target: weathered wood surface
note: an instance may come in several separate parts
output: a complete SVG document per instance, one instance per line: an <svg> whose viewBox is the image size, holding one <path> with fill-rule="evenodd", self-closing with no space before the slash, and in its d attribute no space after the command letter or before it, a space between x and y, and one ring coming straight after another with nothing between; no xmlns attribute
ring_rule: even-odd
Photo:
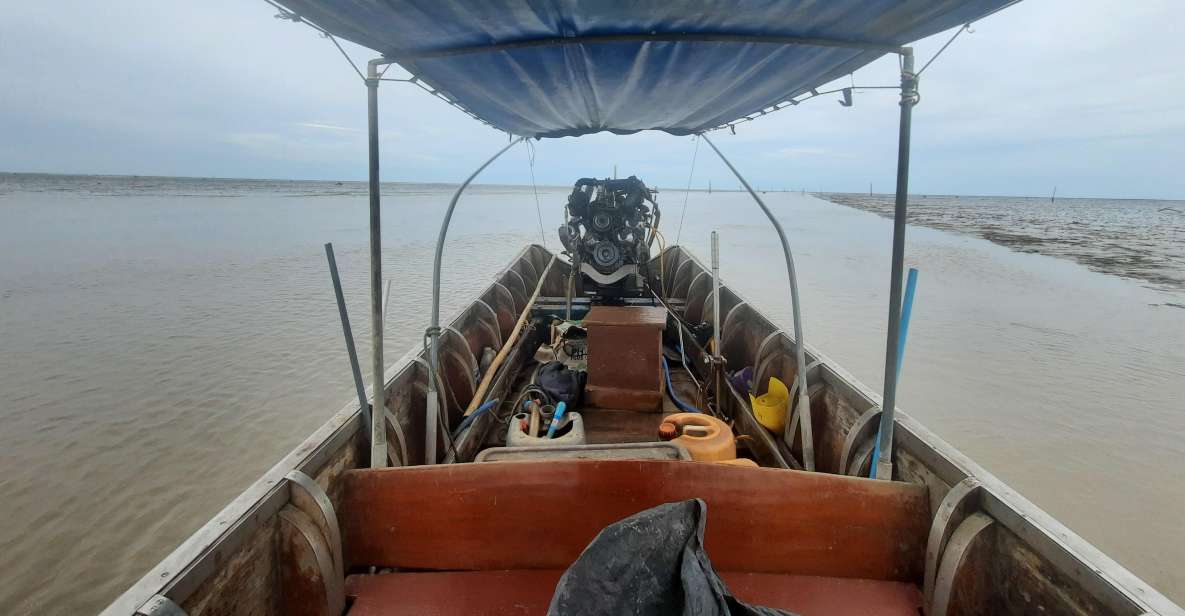
<svg viewBox="0 0 1185 616"><path fill-rule="evenodd" d="M344 607L343 579L338 574L333 562L332 549L311 517L290 505L281 510L278 515L280 528L277 556L278 587L275 594L278 604L278 612L287 616L329 616L340 614Z"/></svg>
<svg viewBox="0 0 1185 616"><path fill-rule="evenodd" d="M567 567L604 526L658 504L700 497L709 504L705 546L714 563L722 570L831 576L921 582L928 523L928 502L924 487L786 470L751 468L693 462L584 461L524 462L349 471L345 474L342 506L339 512L347 567L368 565L437 570L470 570Z"/></svg>
<svg viewBox="0 0 1185 616"><path fill-rule="evenodd" d="M555 587L564 570L555 569L464 572L430 572L351 576L347 581L347 594L355 600L349 616L412 616L457 614L514 615L546 613ZM766 574L722 571L718 573L734 596L747 603L780 608L805 616L917 616L922 599L915 585L900 582L776 574Z"/></svg>

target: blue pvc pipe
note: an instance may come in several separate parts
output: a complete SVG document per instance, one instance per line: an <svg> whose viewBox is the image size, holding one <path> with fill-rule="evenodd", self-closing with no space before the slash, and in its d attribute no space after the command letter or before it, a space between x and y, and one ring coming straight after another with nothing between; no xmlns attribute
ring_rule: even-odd
<svg viewBox="0 0 1185 616"><path fill-rule="evenodd" d="M563 418L566 411L566 403L563 401L559 401L556 406L556 409L549 427L546 438L551 439L553 438Z"/></svg>
<svg viewBox="0 0 1185 616"><path fill-rule="evenodd" d="M901 315L900 332L898 340L897 357L897 368L895 378L899 380L905 352L906 342L909 326L913 300L914 300L918 276L918 269L910 268L908 274ZM880 449L879 428L873 455L870 473L870 478L876 479L876 461L879 457Z"/></svg>
<svg viewBox="0 0 1185 616"><path fill-rule="evenodd" d="M673 387L668 363L664 355L661 359L666 383L669 394L676 406L685 412L697 413L701 413L702 411L684 402L677 396Z"/></svg>
<svg viewBox="0 0 1185 616"><path fill-rule="evenodd" d="M918 270L915 268L910 268L908 274L903 304L899 338L898 341L898 349L897 378L899 378L905 352L906 340L909 328L912 305L915 295L918 276Z"/></svg>

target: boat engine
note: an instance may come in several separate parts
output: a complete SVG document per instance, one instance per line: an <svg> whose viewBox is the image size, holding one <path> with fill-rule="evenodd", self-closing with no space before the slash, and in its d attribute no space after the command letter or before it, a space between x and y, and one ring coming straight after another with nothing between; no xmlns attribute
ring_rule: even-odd
<svg viewBox="0 0 1185 616"><path fill-rule="evenodd" d="M574 271L580 271L581 289L591 285L594 294L606 297L642 297L646 287L646 266L650 259L650 249L660 214L653 191L637 178L632 176L625 179L602 179L582 178L576 182L566 204L567 222L559 228L560 240L573 261Z"/></svg>

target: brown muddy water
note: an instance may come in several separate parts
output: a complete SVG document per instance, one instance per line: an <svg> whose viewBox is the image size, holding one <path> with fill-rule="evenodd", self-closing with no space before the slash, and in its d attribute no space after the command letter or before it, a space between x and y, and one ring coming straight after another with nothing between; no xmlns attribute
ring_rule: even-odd
<svg viewBox="0 0 1185 616"><path fill-rule="evenodd" d="M350 399L353 390L321 244L334 241L359 344L367 341L366 186L354 183L0 175L0 520L0 613L86 614L102 608ZM1180 226L1185 218L1166 217L1150 230L1137 223L1112 230L1108 216L1125 226L1127 202L1095 201L1067 218L1088 221L1096 237L1133 239L1150 244L1162 265L1111 270L1067 252L1027 253L977 237L990 225L1007 234L1033 235L1035 215L1007 198L984 198L947 222L935 223L923 205L909 233L907 263L922 270L899 394L902 408L1176 601L1185 603L1185 533L1179 525L1185 498L1185 311L1181 251ZM891 224L876 214L801 194L770 193L766 197L790 234L803 286L804 338L876 389L881 384ZM384 185L385 274L394 280L386 349L391 362L417 342L426 323L432 238L451 189L440 185ZM445 315L465 305L525 243L540 241L531 188L478 186L461 202L444 265ZM788 296L776 238L744 194L692 192L681 243L705 256L710 230L720 230L723 277L788 330ZM547 242L553 249L566 191L542 189ZM668 240L675 240L682 193L662 192ZM1089 248L1104 257L1129 258L1109 239Z"/></svg>

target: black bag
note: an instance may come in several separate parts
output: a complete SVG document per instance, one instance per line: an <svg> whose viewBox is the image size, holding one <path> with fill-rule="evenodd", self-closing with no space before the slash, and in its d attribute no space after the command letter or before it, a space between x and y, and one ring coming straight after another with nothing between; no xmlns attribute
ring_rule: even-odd
<svg viewBox="0 0 1185 616"><path fill-rule="evenodd" d="M772 608L746 605L733 597L715 571L704 550L703 541L707 506L701 499L661 505L626 518L603 529L561 577L548 610L548 616L681 615L686 616L794 616L789 612Z"/></svg>
<svg viewBox="0 0 1185 616"><path fill-rule="evenodd" d="M587 372L571 370L560 361L552 361L540 367L536 379L536 384L542 389L556 402L561 401L565 402L569 410L576 410L582 399L587 376Z"/></svg>

